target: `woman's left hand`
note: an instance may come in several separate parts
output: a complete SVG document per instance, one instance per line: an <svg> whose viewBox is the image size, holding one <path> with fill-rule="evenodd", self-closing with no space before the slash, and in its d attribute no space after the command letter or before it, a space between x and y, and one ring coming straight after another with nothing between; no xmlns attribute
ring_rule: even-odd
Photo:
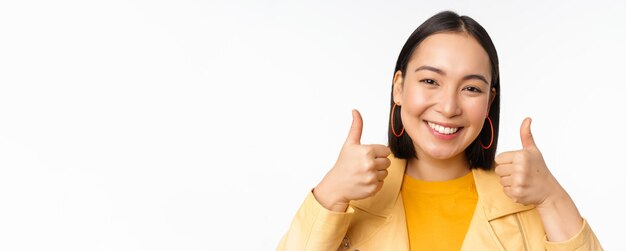
<svg viewBox="0 0 626 251"><path fill-rule="evenodd" d="M548 201L554 197L559 197L565 192L563 189L548 169L541 153L535 143L530 128L531 122L531 118L527 118L522 122L520 133L523 149L515 151L505 152L498 155L495 159L496 164L495 173L500 177L500 181L504 188L504 192L508 196L515 202L526 205L535 205L539 206Z"/></svg>

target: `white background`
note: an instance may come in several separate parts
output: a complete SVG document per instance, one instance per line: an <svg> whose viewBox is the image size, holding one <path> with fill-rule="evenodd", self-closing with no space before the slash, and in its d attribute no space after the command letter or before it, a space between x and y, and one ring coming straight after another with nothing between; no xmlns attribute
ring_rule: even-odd
<svg viewBox="0 0 626 251"><path fill-rule="evenodd" d="M569 1L558 3L445 2L429 3L410 1L381 4L373 1L330 1L313 3L280 1L1 1L0 6L0 250L273 250L309 189L315 186L335 161L351 123L350 109L358 108L364 117L363 143L386 143L390 88L396 58L407 37L422 21L446 8L474 18L486 28L498 49L501 65L502 104L499 152L520 149L519 126L525 116L532 116L535 139L553 173L567 189L607 250L626 250L623 234L626 223L624 197L624 131L626 96L625 77L626 5L613 3L575 4Z"/></svg>

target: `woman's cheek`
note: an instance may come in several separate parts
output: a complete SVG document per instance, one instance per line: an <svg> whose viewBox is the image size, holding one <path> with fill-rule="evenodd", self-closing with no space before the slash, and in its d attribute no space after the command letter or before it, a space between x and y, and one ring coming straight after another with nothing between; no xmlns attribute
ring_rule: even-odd
<svg viewBox="0 0 626 251"><path fill-rule="evenodd" d="M482 129L486 121L486 117L488 114L487 105L487 101L477 100L472 100L466 104L464 111L466 112L468 119L474 128L476 128L476 135L478 135Z"/></svg>
<svg viewBox="0 0 626 251"><path fill-rule="evenodd" d="M418 92L412 92L411 96L407 96L407 97L402 114L403 115L402 120L406 131L409 136L414 139L424 138L423 137L419 137L419 133L425 133L420 130L424 128L420 124L422 119L427 119L427 115L429 107L429 98L422 93Z"/></svg>
<svg viewBox="0 0 626 251"><path fill-rule="evenodd" d="M409 89L407 95L406 99L406 103L409 107L410 112L416 115L421 114L428 107L428 103L432 102L431 98L425 90L421 90L419 87L413 86Z"/></svg>
<svg viewBox="0 0 626 251"><path fill-rule="evenodd" d="M479 99L475 99L468 102L468 107L469 108L465 109L469 114L470 118L474 121L480 121L485 120L488 113L488 104L487 100Z"/></svg>

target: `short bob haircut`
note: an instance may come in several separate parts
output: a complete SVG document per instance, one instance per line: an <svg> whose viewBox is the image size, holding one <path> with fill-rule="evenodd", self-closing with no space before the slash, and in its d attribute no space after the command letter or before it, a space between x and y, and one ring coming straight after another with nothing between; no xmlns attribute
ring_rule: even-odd
<svg viewBox="0 0 626 251"><path fill-rule="evenodd" d="M404 45L398 57L394 73L401 70L402 76L406 76L407 66L412 54L422 41L429 36L437 33L450 32L460 32L465 33L475 38L488 54L490 61L492 78L490 85L490 91L495 88L495 94L488 115L492 121L494 132L492 146L488 149L484 150L481 144L488 145L492 137L489 123L486 119L480 134L465 150L465 154L469 162L470 168L479 168L487 170L491 169L495 156L497 145L499 130L500 92L500 82L497 51L490 37L486 31L478 22L467 16L460 16L454 12L450 11L443 11L431 17L418 27L410 36ZM395 157L405 159L416 158L418 157L411 138L407 133L403 133L401 137L395 137L389 122L388 139L388 143L391 150ZM393 118L396 132L400 132L403 127L400 113L401 107L397 105L396 110L392 109L394 104L393 97L393 84L391 90L390 115L390 120L394 111Z"/></svg>

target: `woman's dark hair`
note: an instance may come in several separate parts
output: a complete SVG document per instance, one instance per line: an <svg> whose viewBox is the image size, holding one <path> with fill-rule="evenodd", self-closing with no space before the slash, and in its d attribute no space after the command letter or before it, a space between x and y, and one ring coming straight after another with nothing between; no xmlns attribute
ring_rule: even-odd
<svg viewBox="0 0 626 251"><path fill-rule="evenodd" d="M394 72L401 71L403 77L405 77L409 60L417 47L424 39L433 34L445 32L461 32L466 33L475 38L488 54L490 60L491 70L491 85L489 89L495 88L495 95L488 114L493 124L494 133L492 146L488 149L484 149L480 144L488 145L492 137L489 122L485 121L482 130L476 139L466 148L465 153L471 168L491 169L495 156L499 131L500 91L500 83L497 52L493 43L487 32L481 25L471 18L467 16L460 16L454 12L450 11L443 11L431 17L418 27L410 36L404 45L399 55ZM412 140L408 134L404 133L399 138L394 135L390 122L388 133L388 144L393 154L398 158L407 159L418 157L415 150ZM394 104L393 95L393 84L391 90L390 115L391 120L393 110L393 122L396 132L400 132L403 127L400 113L401 107L396 107L396 109L392 109Z"/></svg>

